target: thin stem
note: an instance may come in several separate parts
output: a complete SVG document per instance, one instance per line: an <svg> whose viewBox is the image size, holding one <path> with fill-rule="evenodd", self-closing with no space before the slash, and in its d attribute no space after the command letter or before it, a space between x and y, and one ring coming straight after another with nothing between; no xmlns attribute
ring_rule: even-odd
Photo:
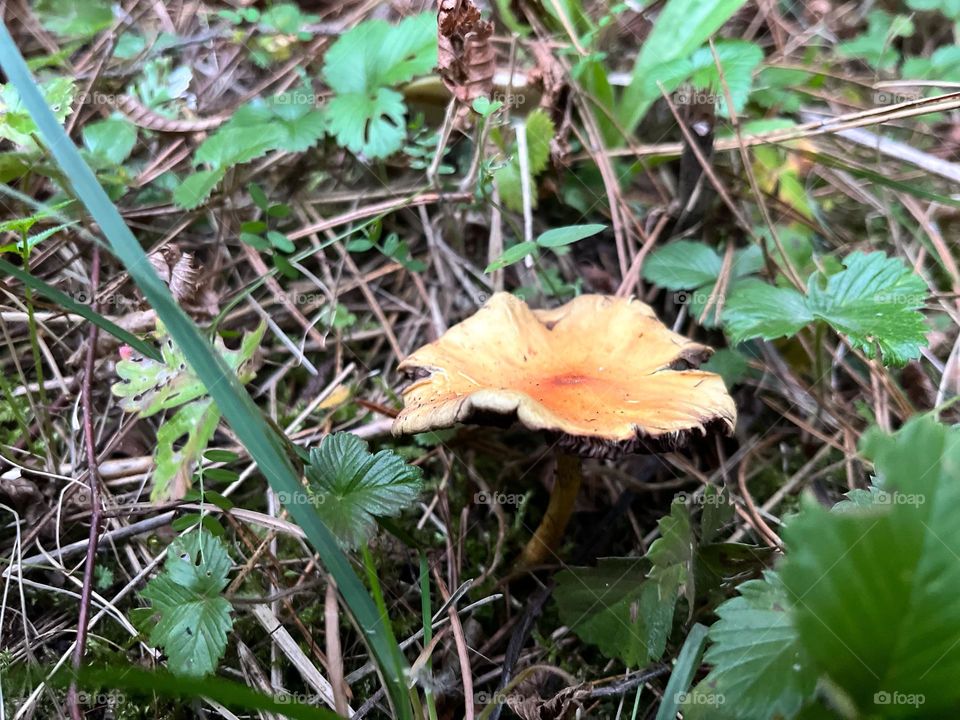
<svg viewBox="0 0 960 720"><path fill-rule="evenodd" d="M556 463L556 480L546 512L534 534L526 545L517 563L518 567L522 569L531 568L545 563L559 544L572 514L582 480L582 462L579 456L562 452L558 452Z"/></svg>
<svg viewBox="0 0 960 720"><path fill-rule="evenodd" d="M75 672L80 669L85 649L95 564L102 514L102 510L99 492L99 478L92 410L92 384L96 355L96 350L99 327L91 323L87 344L87 351L81 397L82 417L88 472L91 518L79 610L77 634L72 661ZM91 306L96 311L95 299L99 284L100 264L100 246L94 243L90 277ZM81 713L75 680L68 689L68 705L72 720L81 720Z"/></svg>

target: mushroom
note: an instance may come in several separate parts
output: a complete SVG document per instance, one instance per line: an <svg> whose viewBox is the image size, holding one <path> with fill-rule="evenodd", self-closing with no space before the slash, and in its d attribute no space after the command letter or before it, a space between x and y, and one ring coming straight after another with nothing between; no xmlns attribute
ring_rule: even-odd
<svg viewBox="0 0 960 720"><path fill-rule="evenodd" d="M398 365L413 380L402 392L404 407L393 424L394 435L425 432L464 423L503 425L515 420L530 430L545 431L558 440L557 477L545 515L518 561L526 569L543 563L560 540L571 515L582 477L582 457L613 458L628 452L665 452L684 446L690 438L714 432L733 433L737 411L720 375L695 369L713 350L675 333L662 324L648 305L632 299L600 295L582 295L555 309L532 310L519 298L504 292L494 294L475 314L449 329L441 338L418 349Z"/></svg>

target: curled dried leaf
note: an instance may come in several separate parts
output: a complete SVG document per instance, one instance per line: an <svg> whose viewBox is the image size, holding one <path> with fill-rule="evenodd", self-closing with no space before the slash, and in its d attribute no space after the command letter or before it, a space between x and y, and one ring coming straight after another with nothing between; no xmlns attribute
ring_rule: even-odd
<svg viewBox="0 0 960 720"><path fill-rule="evenodd" d="M488 97L492 91L495 67L495 52L491 41L493 23L482 19L480 11L471 0L441 0L438 15L438 69L445 85L460 100L468 104L478 97Z"/></svg>

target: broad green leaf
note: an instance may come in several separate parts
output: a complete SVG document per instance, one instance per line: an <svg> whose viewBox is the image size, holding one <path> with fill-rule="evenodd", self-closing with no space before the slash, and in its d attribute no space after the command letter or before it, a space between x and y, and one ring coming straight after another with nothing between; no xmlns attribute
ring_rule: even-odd
<svg viewBox="0 0 960 720"><path fill-rule="evenodd" d="M722 258L715 249L704 243L685 240L680 240L668 244L655 251L643 265L643 276L647 281L671 290L686 290L700 288L715 281L719 276L722 266Z"/></svg>
<svg viewBox="0 0 960 720"><path fill-rule="evenodd" d="M326 120L323 112L314 108L313 94L302 91L295 91L273 97L268 105L273 114L267 121L278 130L277 148L286 152L303 152L314 146L324 136L326 129Z"/></svg>
<svg viewBox="0 0 960 720"><path fill-rule="evenodd" d="M719 374L723 379L729 391L745 376L749 369L748 359L738 351L728 348L722 348L714 353L706 362L701 365L702 370Z"/></svg>
<svg viewBox="0 0 960 720"><path fill-rule="evenodd" d="M527 257L537 252L538 246L536 242L530 241L526 241L514 245L505 250L501 256L488 265L485 269L485 273L489 273L514 264Z"/></svg>
<svg viewBox="0 0 960 720"><path fill-rule="evenodd" d="M127 119L113 118L85 125L82 132L84 143L89 151L94 155L114 165L120 165L130 154L136 142L137 136L137 127Z"/></svg>
<svg viewBox="0 0 960 720"><path fill-rule="evenodd" d="M710 628L709 637L711 644L703 660L713 667L705 682L708 689L723 696L724 702L736 708L738 718L745 720L766 720L779 716L792 718L812 694L817 680L817 674L801 644L791 620L789 596L775 573L767 572L763 580L748 581L738 587L739 596L725 602L717 608L718 621Z"/></svg>
<svg viewBox="0 0 960 720"><path fill-rule="evenodd" d="M431 12L408 17L394 27L382 20L370 20L362 23L340 36L327 52L324 59L323 76L335 95L327 104L325 111L328 127L340 145L372 158L385 157L400 149L406 136L406 108L402 95L391 88L432 70L437 60L437 41L436 16Z"/></svg>
<svg viewBox="0 0 960 720"><path fill-rule="evenodd" d="M193 160L195 166L205 162L214 170L228 168L234 165L247 162L261 156L277 147L281 133L280 128L267 122L263 124L243 124L234 117L234 121L224 126L208 138L198 147Z"/></svg>
<svg viewBox="0 0 960 720"><path fill-rule="evenodd" d="M931 80L939 80L947 82L960 82L960 45L946 45L938 48L928 55L905 58L902 68L902 74L904 78ZM890 96L896 98L896 92Z"/></svg>
<svg viewBox="0 0 960 720"><path fill-rule="evenodd" d="M658 17L650 34L644 41L631 74L631 81L621 99L617 114L620 124L629 134L633 132L654 101L661 96L659 90L653 95L648 79L657 76L660 66L691 55L743 5L746 0L669 0Z"/></svg>
<svg viewBox="0 0 960 720"><path fill-rule="evenodd" d="M541 247L550 248L566 246L602 232L608 226L601 224L584 224L550 229L539 235L535 243Z"/></svg>
<svg viewBox="0 0 960 720"><path fill-rule="evenodd" d="M955 514L960 501L960 432L925 417L916 419L878 448L876 467L886 490L895 496L891 503L832 513L810 500L784 530L788 551L780 574L788 591L801 644L818 668L850 696L864 716L891 718L951 717L960 703L960 642L960 530Z"/></svg>
<svg viewBox="0 0 960 720"><path fill-rule="evenodd" d="M375 518L393 516L411 505L421 490L422 482L420 469L408 464L399 456L387 449L374 454L368 451L366 442L350 433L338 433L324 437L319 448L311 449L309 464L306 469L309 496L318 513L344 547L355 548L368 541L375 531Z"/></svg>
<svg viewBox="0 0 960 720"><path fill-rule="evenodd" d="M734 343L758 337L768 340L796 334L799 330L814 320L814 316L809 308L803 295L792 288L777 287L756 279L746 279L727 300L722 315L725 329Z"/></svg>
<svg viewBox="0 0 960 720"><path fill-rule="evenodd" d="M672 585L644 578L649 563L642 558L602 558L597 567L569 568L556 575L557 586L554 593L561 621L586 642L596 645L607 657L618 658L631 667L641 667L662 656L672 625L678 580L674 575Z"/></svg>
<svg viewBox="0 0 960 720"><path fill-rule="evenodd" d="M163 649L169 659L170 670L176 674L197 677L213 672L224 652L232 622L230 604L221 594L226 585L231 562L222 542L205 530L198 530L177 538L170 546L162 573L148 583L140 595L149 601L160 617L150 634L150 643Z"/></svg>
<svg viewBox="0 0 960 720"><path fill-rule="evenodd" d="M86 0L79 2L72 0L37 0L33 7L44 27L52 33L65 37L76 39L90 38L109 26L114 21L110 2L106 0Z"/></svg>
<svg viewBox="0 0 960 720"><path fill-rule="evenodd" d="M688 304L691 316L695 318L706 328L718 326L716 314L720 298L715 298L708 311L704 314L708 302L714 293L716 284L722 269L723 259L715 249L703 243L685 240L678 240L655 251L644 265L643 274L648 281L671 290L692 291L675 294L675 302ZM732 295L744 277L760 270L763 264L762 252L758 246L753 245L734 251L726 291L727 296Z"/></svg>
<svg viewBox="0 0 960 720"><path fill-rule="evenodd" d="M415 77L430 72L436 64L436 17L432 12L409 16L394 27L382 20L372 20L361 23L339 37L326 53L324 60L323 78L336 94L365 93L380 87L391 86L410 81Z"/></svg>

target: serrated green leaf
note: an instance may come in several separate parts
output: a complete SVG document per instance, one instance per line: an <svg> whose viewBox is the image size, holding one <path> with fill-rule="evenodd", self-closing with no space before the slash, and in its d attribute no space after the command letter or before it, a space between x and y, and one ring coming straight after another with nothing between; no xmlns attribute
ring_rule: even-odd
<svg viewBox="0 0 960 720"><path fill-rule="evenodd" d="M562 247L579 241L597 234L605 230L607 226L602 224L584 224L563 227L553 228L544 232L537 237L535 243L541 247L548 248Z"/></svg>
<svg viewBox="0 0 960 720"><path fill-rule="evenodd" d="M754 280L744 280L728 300L723 316L727 331L734 343L757 337L767 340L794 334L807 324L817 319L825 321L868 357L882 357L887 364L900 365L918 356L920 348L926 344L926 322L917 310L923 306L927 291L925 283L898 259L886 257L881 251L868 254L857 252L844 259L844 269L826 278L816 272L808 279L808 293L806 297L791 288L776 287Z"/></svg>
<svg viewBox="0 0 960 720"><path fill-rule="evenodd" d="M394 27L382 20L370 20L362 23L340 36L327 52L324 59L323 78L336 94L365 93L374 89L406 82L433 69L436 64L436 17L432 12L409 16Z"/></svg>
<svg viewBox="0 0 960 720"><path fill-rule="evenodd" d="M715 96L719 111L722 115L729 115L726 105L726 95L711 47L701 47L688 58L681 58L659 66L656 74L649 77L645 95L656 97L660 95L658 83L662 85L665 92L672 93L687 82L695 89ZM755 43L739 40L717 40L715 46L723 73L723 77L734 103L734 108L738 113L742 111L753 85L753 73L763 59L763 50ZM686 102L681 95L681 101Z"/></svg>
<svg viewBox="0 0 960 720"><path fill-rule="evenodd" d="M75 39L84 39L92 37L100 31L109 27L113 20L111 3L106 0L85 0L79 3L72 0L37 0L33 7L44 27L54 34Z"/></svg>
<svg viewBox="0 0 960 720"><path fill-rule="evenodd" d="M709 630L710 646L703 661L714 666L705 681L711 691L723 696L725 704L730 704L737 709L737 717L743 720L767 720L779 716L791 718L812 694L817 680L817 674L800 642L790 616L791 605L788 595L776 573L766 572L763 580L753 580L738 586L739 596L723 603L717 609L718 620Z"/></svg>
<svg viewBox="0 0 960 720"><path fill-rule="evenodd" d="M350 433L335 433L324 438L319 448L312 448L306 473L310 498L322 519L345 547L355 548L369 540L375 529L375 518L394 516L407 507L417 498L422 486L420 469L407 463L392 451L386 450L373 454L368 451L366 442Z"/></svg>
<svg viewBox="0 0 960 720"><path fill-rule="evenodd" d="M788 550L780 573L790 596L801 644L820 670L845 691L865 717L951 717L960 703L960 686L954 681L960 671L960 581L960 528L955 517L960 498L960 432L922 416L877 447L876 467L893 502L845 512L829 512L811 500L783 531ZM896 696L898 702L884 702Z"/></svg>
<svg viewBox="0 0 960 720"><path fill-rule="evenodd" d="M160 617L150 634L150 644L163 648L168 657L171 673L197 677L212 673L224 652L232 623L230 603L220 594L226 586L231 562L222 542L204 529L178 537L170 546L162 573L150 581L141 593Z"/></svg>
<svg viewBox="0 0 960 720"><path fill-rule="evenodd" d="M40 132L23 103L14 85L0 85L0 138L6 138L16 145L32 152L38 149L33 137ZM65 77L59 77L40 84L39 88L47 105L51 108L57 120L62 123L70 113L75 89L72 79Z"/></svg>
<svg viewBox="0 0 960 720"><path fill-rule="evenodd" d="M855 252L844 260L845 269L829 277L822 285L819 276L812 276L808 284L807 303L815 316L826 321L869 357L882 356L885 362L899 366L919 356L920 347L926 346L926 324L922 315L916 311L924 305L927 293L926 283L897 258L889 258L879 251L867 254Z"/></svg>
<svg viewBox="0 0 960 720"><path fill-rule="evenodd" d="M193 160L195 165L205 163L215 170L247 162L263 155L279 145L281 132L278 127L269 123L248 125L242 124L236 120L224 126L208 138L198 147Z"/></svg>
<svg viewBox="0 0 960 720"><path fill-rule="evenodd" d="M203 203L212 191L225 175L225 170L221 169L199 171L187 176L173 192L173 200L180 207L188 210L193 209Z"/></svg>
<svg viewBox="0 0 960 720"><path fill-rule="evenodd" d="M646 554L653 566L649 576L653 579L668 578L667 585L683 586L692 613L695 602L695 588L693 568L696 550L696 540L691 526L689 510L683 502L676 500L672 503L670 514L659 519L658 524L660 535L651 545Z"/></svg>
<svg viewBox="0 0 960 720"><path fill-rule="evenodd" d="M218 408L207 395L207 389L188 366L182 353L167 335L159 321L155 334L161 348L161 359L157 361L132 353L116 364L116 372L121 381L112 386L113 395L121 398L120 405L125 411L138 413L140 417L147 417L166 409L181 406L178 411L158 427L155 455L156 466L152 479L151 500L156 501L181 497L190 486L193 471L219 425L220 415ZM262 323L255 330L245 334L237 351L228 349L221 338L216 338L215 346L229 367L245 383L254 377L249 366L266 330L266 324Z"/></svg>

